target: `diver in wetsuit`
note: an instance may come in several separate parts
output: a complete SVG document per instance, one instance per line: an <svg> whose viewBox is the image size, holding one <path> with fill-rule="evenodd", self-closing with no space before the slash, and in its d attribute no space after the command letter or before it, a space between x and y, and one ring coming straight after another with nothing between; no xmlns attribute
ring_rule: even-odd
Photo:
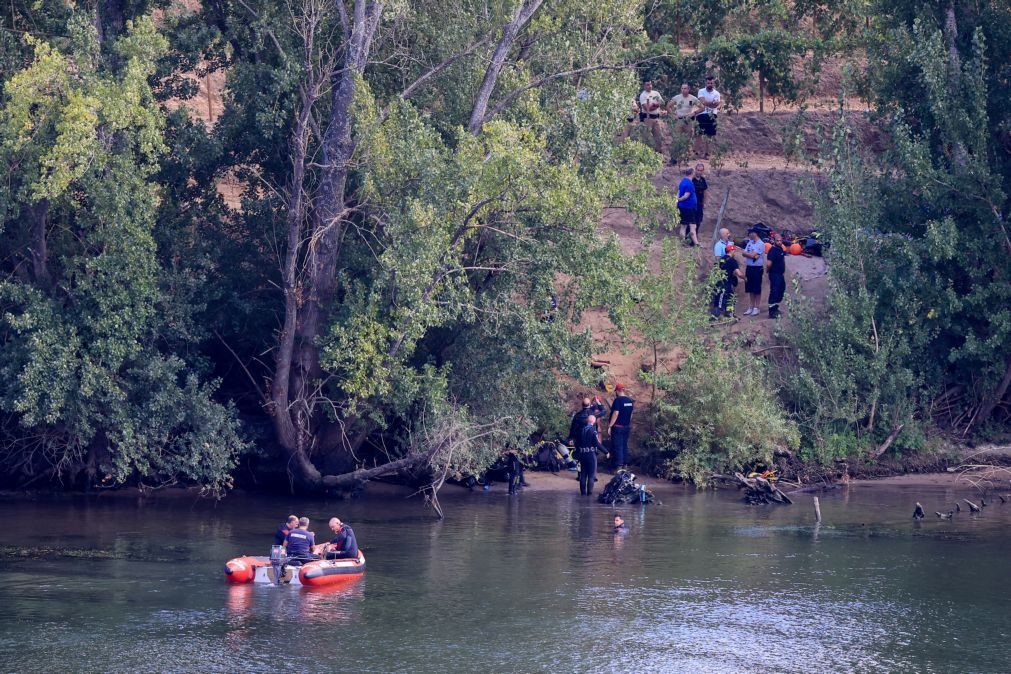
<svg viewBox="0 0 1011 674"><path fill-rule="evenodd" d="M328 524L335 537L329 542L318 546L317 552L325 552L324 559L357 559L359 554L355 533L350 526L344 524L338 517L332 517Z"/></svg>
<svg viewBox="0 0 1011 674"><path fill-rule="evenodd" d="M581 495L592 495L593 486L595 481L597 466L597 459L596 454L599 450L606 457L607 453L600 441L596 425L596 416L588 415L577 442L576 457L580 465L579 482Z"/></svg>

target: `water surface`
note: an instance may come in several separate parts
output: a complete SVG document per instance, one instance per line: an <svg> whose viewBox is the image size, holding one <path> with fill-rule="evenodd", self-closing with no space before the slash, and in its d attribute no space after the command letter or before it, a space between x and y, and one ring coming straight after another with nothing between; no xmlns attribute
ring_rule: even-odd
<svg viewBox="0 0 1011 674"><path fill-rule="evenodd" d="M448 518L438 523L416 501L367 497L350 502L234 495L217 504L185 498L128 499L119 497L1 500L0 671L304 671L417 672L462 671L517 672L746 672L1005 672L1011 670L1011 505L992 504L981 516L912 522L912 504L918 500L932 513L970 492L948 488L862 486L821 496L824 523L816 528L808 497L791 507L753 508L737 502L731 492L667 495L662 506L610 508L569 493L526 493L510 498L500 491L470 494L447 487L441 498ZM338 514L354 527L369 563L365 579L336 591L264 586L229 587L222 578L223 563L238 554L267 554L275 526L289 513L309 515L320 538L329 515ZM11 547L70 550L38 559L18 558ZM609 529L614 512L624 515L631 532L616 538Z"/></svg>

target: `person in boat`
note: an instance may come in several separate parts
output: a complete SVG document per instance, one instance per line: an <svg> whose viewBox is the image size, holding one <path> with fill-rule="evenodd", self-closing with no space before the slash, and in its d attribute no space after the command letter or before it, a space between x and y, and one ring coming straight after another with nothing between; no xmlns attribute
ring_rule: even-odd
<svg viewBox="0 0 1011 674"><path fill-rule="evenodd" d="M614 518L614 526L613 530L616 534L628 532L628 528L624 521L622 517L616 515Z"/></svg>
<svg viewBox="0 0 1011 674"><path fill-rule="evenodd" d="M294 515L290 515L285 522L281 524L275 532L273 545L279 545L283 546L287 537L291 530L297 528L300 519Z"/></svg>
<svg viewBox="0 0 1011 674"><path fill-rule="evenodd" d="M359 551L355 534L352 528L344 523L337 517L332 517L327 524L335 536L329 543L320 544L315 552L323 554L324 559L358 559Z"/></svg>
<svg viewBox="0 0 1011 674"><path fill-rule="evenodd" d="M306 517L301 517L298 521L298 526L289 532L284 545L285 545L287 556L291 564L298 565L304 562L319 558L312 552L315 545L315 541L313 532L308 531L310 520Z"/></svg>

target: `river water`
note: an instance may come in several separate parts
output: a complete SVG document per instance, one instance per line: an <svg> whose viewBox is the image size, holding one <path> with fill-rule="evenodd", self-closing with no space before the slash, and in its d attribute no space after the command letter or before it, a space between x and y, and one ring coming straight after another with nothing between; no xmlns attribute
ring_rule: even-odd
<svg viewBox="0 0 1011 674"><path fill-rule="evenodd" d="M1008 672L1011 667L1011 507L994 503L979 516L938 521L931 512L971 493L950 487L853 486L821 497L824 522L816 528L810 498L800 496L795 507L747 507L731 493L665 493L662 505L611 509L570 493L528 492L512 498L497 490L470 494L447 486L442 495L446 520L437 522L416 501L366 496L350 503L234 494L218 503L180 498L78 497L0 500L0 671L112 671L607 672ZM320 538L332 513L354 526L369 567L364 579L337 591L265 586L228 587L222 578L223 563L239 553L267 554L274 528L289 513L309 515ZM631 531L617 538L610 530L614 512L624 515ZM916 524L909 518L918 499L931 518Z"/></svg>

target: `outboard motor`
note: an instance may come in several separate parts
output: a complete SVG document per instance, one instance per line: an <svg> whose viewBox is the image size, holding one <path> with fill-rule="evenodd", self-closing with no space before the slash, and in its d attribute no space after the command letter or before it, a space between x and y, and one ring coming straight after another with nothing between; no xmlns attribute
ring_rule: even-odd
<svg viewBox="0 0 1011 674"><path fill-rule="evenodd" d="M280 545L272 545L270 555L270 561L274 574L274 581L276 585L280 585L284 574L287 562L287 558L285 548Z"/></svg>

